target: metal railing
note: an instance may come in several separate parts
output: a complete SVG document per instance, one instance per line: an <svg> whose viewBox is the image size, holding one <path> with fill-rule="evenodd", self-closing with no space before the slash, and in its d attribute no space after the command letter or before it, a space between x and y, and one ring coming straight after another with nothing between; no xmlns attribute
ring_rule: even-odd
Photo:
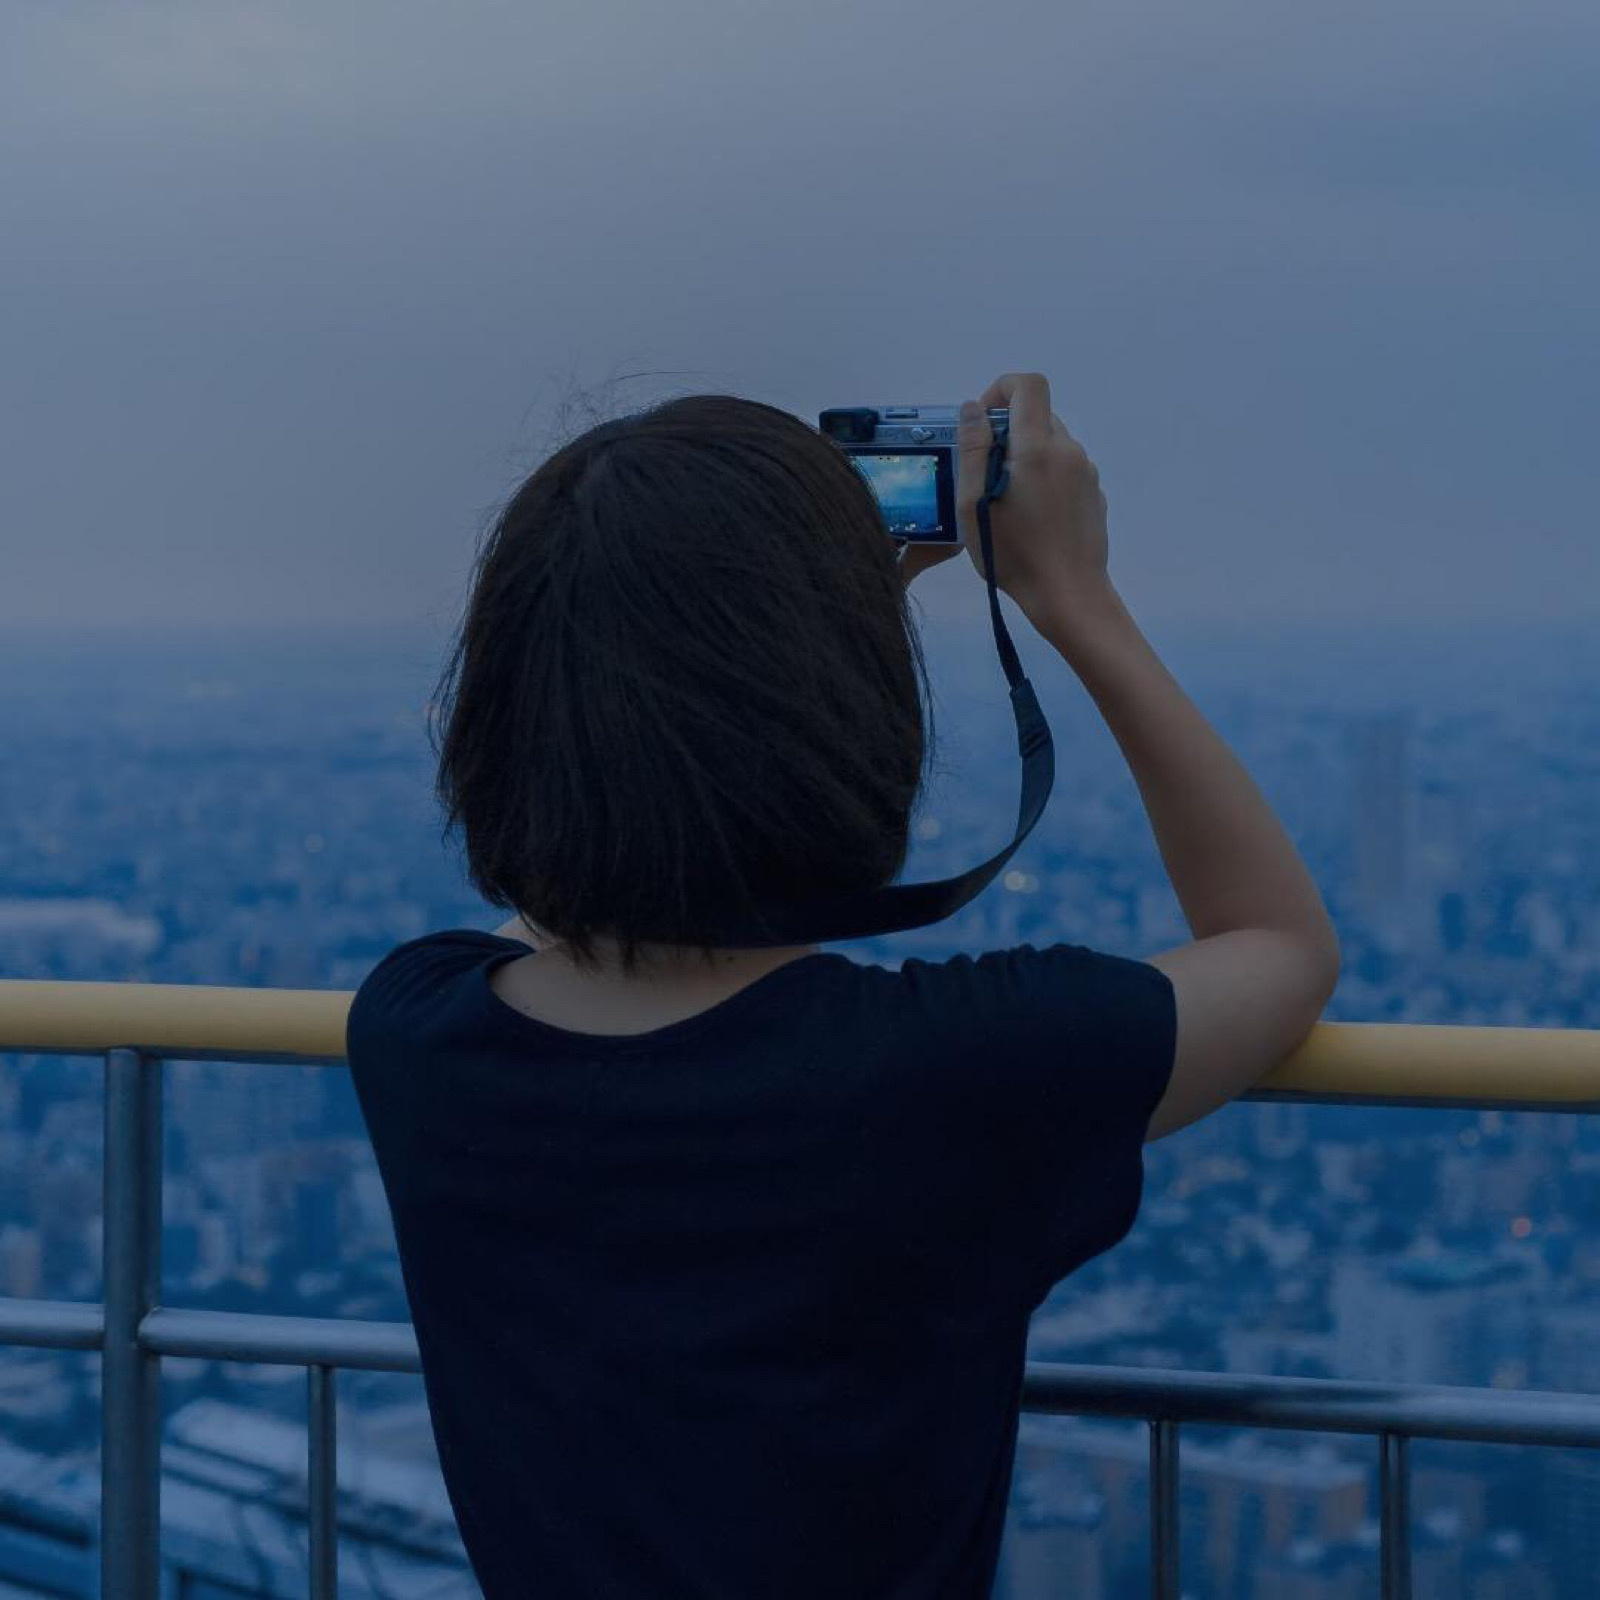
<svg viewBox="0 0 1600 1600"><path fill-rule="evenodd" d="M165 1355L298 1365L307 1367L309 1592L313 1600L336 1597L335 1372L342 1368L421 1373L411 1324L186 1310L161 1306L162 1062L171 1059L342 1065L350 992L0 980L0 1053L100 1054L105 1062L104 1305L0 1297L0 1344L102 1352L101 1600L158 1600L160 1585L160 1360ZM1388 1600L1410 1600L1407 1441L1425 1438L1600 1448L1600 1397L1028 1362L1022 1400L1024 1410L1144 1419L1149 1426L1152 1595L1158 1600L1178 1600L1179 1427L1186 1423L1372 1434L1379 1446L1381 1594ZM1600 1111L1600 1031L1324 1023L1248 1098L1547 1110Z"/></svg>

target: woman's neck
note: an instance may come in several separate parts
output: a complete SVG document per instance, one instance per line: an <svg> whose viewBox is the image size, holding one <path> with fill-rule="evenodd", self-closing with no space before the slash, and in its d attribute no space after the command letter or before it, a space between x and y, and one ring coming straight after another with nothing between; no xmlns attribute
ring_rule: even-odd
<svg viewBox="0 0 1600 1600"><path fill-rule="evenodd" d="M817 945L724 949L714 950L709 961L698 952L670 946L641 946L639 965L631 976L623 973L620 949L613 941L595 939L595 951L600 963L599 969L579 969L559 940L541 946L541 960L570 972L576 978L599 983L635 983L655 987L692 988L699 986L715 988L732 981L747 979L798 958L818 952Z"/></svg>

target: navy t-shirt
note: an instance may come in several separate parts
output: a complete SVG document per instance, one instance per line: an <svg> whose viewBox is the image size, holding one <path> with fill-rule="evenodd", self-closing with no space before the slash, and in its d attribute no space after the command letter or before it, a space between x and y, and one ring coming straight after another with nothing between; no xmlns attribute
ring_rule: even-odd
<svg viewBox="0 0 1600 1600"><path fill-rule="evenodd" d="M898 971L825 950L788 962L695 1016L634 1036L575 1033L528 1017L493 992L488 974L530 947L486 932L451 929L400 944L362 982L348 1016L349 1067L389 1202L442 1473L465 1547L487 1600L981 1600L992 1590L1012 1472L1029 1316L1055 1283L1126 1235L1141 1199L1143 1134L1171 1072L1177 1024L1171 980L1152 964L1065 944L905 962Z"/></svg>

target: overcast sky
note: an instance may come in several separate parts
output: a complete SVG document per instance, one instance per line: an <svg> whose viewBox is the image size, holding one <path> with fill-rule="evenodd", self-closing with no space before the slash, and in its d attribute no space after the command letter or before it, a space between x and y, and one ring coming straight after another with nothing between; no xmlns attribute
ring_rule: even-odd
<svg viewBox="0 0 1600 1600"><path fill-rule="evenodd" d="M1136 612L1157 621L1600 618L1600 311L1600 9L1590 0L1098 0L923 0L631 0L129 4L9 0L0 25L0 623L453 620L485 515L536 459L563 386L641 370L669 375L624 387L637 404L669 391L728 389L797 411L866 400L959 400L1007 368L1044 370L1059 413L1099 461L1111 504L1111 572ZM965 561L924 580L928 613L979 614L983 589Z"/></svg>

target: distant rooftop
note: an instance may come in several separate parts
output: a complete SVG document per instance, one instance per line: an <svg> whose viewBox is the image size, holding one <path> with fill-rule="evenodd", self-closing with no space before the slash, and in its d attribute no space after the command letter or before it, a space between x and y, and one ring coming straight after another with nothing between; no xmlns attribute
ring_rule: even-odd
<svg viewBox="0 0 1600 1600"><path fill-rule="evenodd" d="M1447 1290L1482 1286L1490 1283L1523 1276L1525 1270L1509 1260L1473 1256L1458 1252L1447 1252L1436 1255L1401 1259L1389 1265L1387 1275L1393 1280L1418 1289Z"/></svg>

